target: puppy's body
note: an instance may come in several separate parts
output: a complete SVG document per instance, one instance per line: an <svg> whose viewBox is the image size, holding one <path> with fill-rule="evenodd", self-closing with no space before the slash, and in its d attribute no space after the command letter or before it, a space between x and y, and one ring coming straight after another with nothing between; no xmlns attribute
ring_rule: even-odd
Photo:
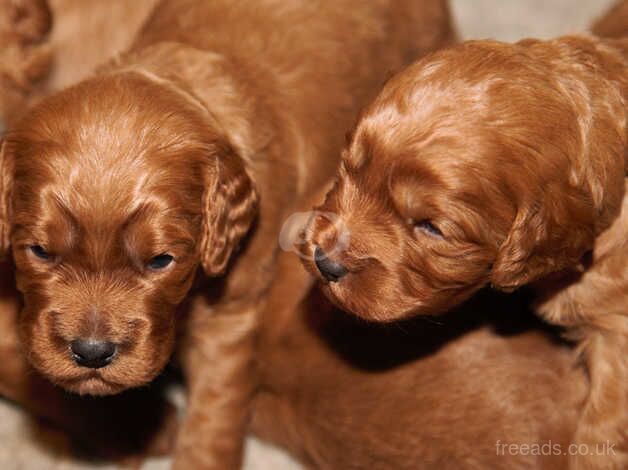
<svg viewBox="0 0 628 470"><path fill-rule="evenodd" d="M347 250L328 256L347 271L339 280L327 273L329 262L321 263L315 252L331 253L338 238L338 225L319 217L309 227L310 244L304 246L310 270L329 279L324 289L341 305L362 316L382 321L413 315L446 311L488 284L507 291L532 283L545 292L539 299L539 312L550 322L569 327L582 342L584 359L591 377L591 391L574 440L593 448L610 440L616 447L605 456L583 453L573 457L574 468L624 468L628 463L628 385L626 363L628 339L628 253L626 246L625 184L628 161L626 104L628 97L628 39L613 40L582 36L545 41L525 40L513 45L489 41L471 42L432 55L393 78L362 116L343 159L339 181L320 211L337 213L352 237Z"/></svg>
<svg viewBox="0 0 628 470"><path fill-rule="evenodd" d="M53 55L53 66L43 85L43 92L48 93L60 90L83 79L93 72L95 68L116 55L127 50L159 0L138 0L134 1L116 0L48 0L53 16L53 25L49 39Z"/></svg>
<svg viewBox="0 0 628 470"><path fill-rule="evenodd" d="M487 469L566 469L568 458L561 453L569 448L584 384L571 378L576 369L571 368L572 357L547 343L547 339L531 335L507 339L496 337L494 332L484 331L470 334L448 345L432 356L415 360L391 370L375 372L360 370L344 362L316 338L306 339L311 331L290 332L305 343L289 342L269 360L268 369L273 370L264 383L267 388L256 397L253 432L287 449L312 468L327 469ZM547 368L547 359L552 357L552 365Z"/></svg>
<svg viewBox="0 0 628 470"><path fill-rule="evenodd" d="M331 175L336 165L334 154L362 102L372 96L386 74L414 56L452 39L446 5L440 1L333 2L277 1L246 2L173 0L160 3L128 52L85 81L40 102L7 137L3 150L4 244L11 243L17 267L17 285L26 299L19 326L24 347L34 366L53 382L78 393L109 394L149 382L159 372L177 345L188 384L189 404L175 459L175 468L237 468L253 379L252 356L258 313L272 277L280 222L298 200ZM211 287L197 273L199 265L211 276L229 274ZM231 259L242 240L241 253Z"/></svg>
<svg viewBox="0 0 628 470"><path fill-rule="evenodd" d="M582 456L574 460L576 468L624 468L628 463L628 352L628 178L622 211L614 223L596 239L590 266L586 269L569 271L553 279L539 281L533 285L538 292L536 308L540 314L550 322L568 327L572 338L580 342L583 359L589 372L590 392L574 441L585 443L592 448L598 443L607 441L619 443L608 464L600 465L595 457Z"/></svg>
<svg viewBox="0 0 628 470"><path fill-rule="evenodd" d="M513 309L513 305L489 297L485 303L467 306L441 323L414 321L398 325L380 326L353 321L331 307L319 293L313 292L298 303L300 292L298 266L281 270L287 277L272 295L271 308L266 313L260 355L261 389L255 400L253 430L259 435L288 449L312 468L329 469L438 469L557 469L567 467L569 445L586 392L586 380L581 369L573 367L573 351L532 329L528 320L515 320L500 334L482 322L504 320L505 309Z"/></svg>

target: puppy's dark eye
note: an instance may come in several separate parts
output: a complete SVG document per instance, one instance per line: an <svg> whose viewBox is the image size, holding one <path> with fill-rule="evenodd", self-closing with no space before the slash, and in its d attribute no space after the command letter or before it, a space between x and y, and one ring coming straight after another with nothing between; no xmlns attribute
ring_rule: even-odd
<svg viewBox="0 0 628 470"><path fill-rule="evenodd" d="M149 269L154 270L160 270L165 268L171 264L174 260L173 256L166 254L162 254L152 258L148 263Z"/></svg>
<svg viewBox="0 0 628 470"><path fill-rule="evenodd" d="M419 232L421 233L425 233L431 236L439 238L443 238L443 234L438 227L433 224L430 220L425 219L414 223L414 229L415 233Z"/></svg>
<svg viewBox="0 0 628 470"><path fill-rule="evenodd" d="M41 245L30 245L30 250L37 258L48 261L52 259L52 255L45 250Z"/></svg>

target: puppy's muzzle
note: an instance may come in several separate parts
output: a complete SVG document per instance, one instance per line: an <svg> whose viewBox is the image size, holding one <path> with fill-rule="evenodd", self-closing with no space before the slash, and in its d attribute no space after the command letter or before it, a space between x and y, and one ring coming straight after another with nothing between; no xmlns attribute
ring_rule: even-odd
<svg viewBox="0 0 628 470"><path fill-rule="evenodd" d="M337 282L349 272L346 267L339 263L330 259L320 246L316 246L314 254L314 260L319 271L324 278L331 282Z"/></svg>

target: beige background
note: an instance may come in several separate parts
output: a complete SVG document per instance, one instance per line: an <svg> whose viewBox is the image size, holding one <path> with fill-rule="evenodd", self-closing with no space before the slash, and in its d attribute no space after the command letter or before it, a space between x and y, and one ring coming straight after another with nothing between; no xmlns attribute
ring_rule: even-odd
<svg viewBox="0 0 628 470"><path fill-rule="evenodd" d="M454 17L463 38L492 38L511 41L526 37L538 37L543 38L581 31L610 4L612 0L451 0ZM0 470L43 470L52 469L61 470L114 469L114 466L98 465L77 461L69 454L63 437L50 433L45 434L56 446L41 446L41 439L33 439L34 433L40 432L24 414L13 406L0 401ZM245 470L296 470L302 468L280 451L250 438L247 447ZM144 470L159 470L168 468L168 461L164 459L149 462L144 466Z"/></svg>

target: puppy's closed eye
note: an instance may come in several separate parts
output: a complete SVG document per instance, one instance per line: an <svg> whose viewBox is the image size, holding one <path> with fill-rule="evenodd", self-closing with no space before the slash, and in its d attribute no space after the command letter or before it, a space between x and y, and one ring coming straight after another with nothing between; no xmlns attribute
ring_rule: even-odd
<svg viewBox="0 0 628 470"><path fill-rule="evenodd" d="M37 258L43 261L51 261L54 259L54 255L53 255L40 245L39 244L35 244L30 246L29 247L30 252Z"/></svg>
<svg viewBox="0 0 628 470"><path fill-rule="evenodd" d="M414 234L417 236L427 235L433 237L443 239L444 237L442 232L431 220L427 219L416 221L410 219L409 224L413 226Z"/></svg>

